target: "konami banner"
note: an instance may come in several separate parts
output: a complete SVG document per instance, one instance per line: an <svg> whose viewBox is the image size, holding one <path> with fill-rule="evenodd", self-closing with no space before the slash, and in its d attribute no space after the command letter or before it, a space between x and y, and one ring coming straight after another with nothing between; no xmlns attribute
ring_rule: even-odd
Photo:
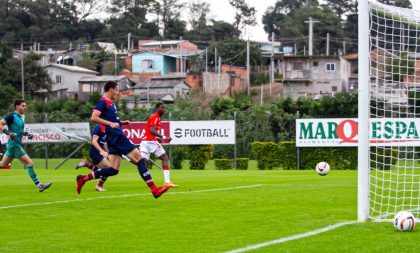
<svg viewBox="0 0 420 253"><path fill-rule="evenodd" d="M326 146L335 147L339 146L344 147L358 146L358 126L357 119L334 118L330 119L296 119L296 147L317 147ZM420 120L407 118L403 119L393 118L379 118L370 120L370 132L369 141L371 146L420 146L420 138L419 134L420 126Z"/></svg>
<svg viewBox="0 0 420 253"><path fill-rule="evenodd" d="M178 121L162 122L160 133L166 136L170 136L173 140L169 143L165 143L163 144L180 145L190 145L213 144L235 144L236 136L235 121L231 120L215 120L213 121ZM124 133L134 144L139 145L145 130L146 122L132 122L131 124L122 126Z"/></svg>

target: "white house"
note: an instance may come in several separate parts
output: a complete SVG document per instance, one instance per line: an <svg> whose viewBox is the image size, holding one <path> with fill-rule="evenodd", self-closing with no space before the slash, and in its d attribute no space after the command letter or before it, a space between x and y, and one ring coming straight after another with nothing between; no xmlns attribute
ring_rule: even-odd
<svg viewBox="0 0 420 253"><path fill-rule="evenodd" d="M119 90L125 90L135 85L135 83L125 76L120 76L105 75L101 76L86 76L82 77L79 81L79 101L87 101L90 95L94 92L98 92L102 94L105 84L109 81L116 82L119 86Z"/></svg>
<svg viewBox="0 0 420 253"><path fill-rule="evenodd" d="M185 81L185 76L179 75L181 76L173 76L155 77L151 78L150 83L142 84L137 84L134 88L133 86L134 91L134 95L142 95L146 94L159 95L171 95L172 98L183 98L187 97L191 88Z"/></svg>
<svg viewBox="0 0 420 253"><path fill-rule="evenodd" d="M339 56L305 56L285 55L282 62L282 81L284 85L283 95L295 99L301 96L308 96L318 98L324 95L330 95L339 92L348 92L349 88L349 84L348 83L351 72L351 63Z"/></svg>
<svg viewBox="0 0 420 253"><path fill-rule="evenodd" d="M48 96L50 99L67 97L70 98L78 98L79 86L79 81L84 77L95 77L100 73L88 69L76 66L71 66L60 64L49 64L44 67L49 74L52 81L52 89ZM48 92L46 91L39 91L39 93Z"/></svg>

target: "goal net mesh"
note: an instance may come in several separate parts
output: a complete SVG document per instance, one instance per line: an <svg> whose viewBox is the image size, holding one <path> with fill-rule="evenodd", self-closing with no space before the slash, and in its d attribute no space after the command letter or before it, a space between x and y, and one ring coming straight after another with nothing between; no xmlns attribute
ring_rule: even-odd
<svg viewBox="0 0 420 253"><path fill-rule="evenodd" d="M370 27L370 81L370 162L370 206L369 217L376 220L389 220L398 212L403 210L412 212L415 217L420 217L420 123L417 122L420 117L420 12L410 9L400 8L379 3L373 0L369 2Z"/></svg>

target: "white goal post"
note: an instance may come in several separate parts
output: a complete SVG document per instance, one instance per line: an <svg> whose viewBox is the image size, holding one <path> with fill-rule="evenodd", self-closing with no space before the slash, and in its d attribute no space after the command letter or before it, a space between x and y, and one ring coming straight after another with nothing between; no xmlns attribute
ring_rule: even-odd
<svg viewBox="0 0 420 253"><path fill-rule="evenodd" d="M358 0L359 17L358 24L358 52L359 58L358 75L358 123L358 221L365 221L369 219L376 220L391 220L396 213L403 210L412 212L416 218L420 218L420 12L415 10L386 5L373 0Z"/></svg>

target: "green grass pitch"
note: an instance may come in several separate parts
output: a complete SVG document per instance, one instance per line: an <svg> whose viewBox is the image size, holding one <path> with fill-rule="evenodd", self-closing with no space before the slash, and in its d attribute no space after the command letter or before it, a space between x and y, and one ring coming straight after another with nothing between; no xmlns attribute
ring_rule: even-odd
<svg viewBox="0 0 420 253"><path fill-rule="evenodd" d="M181 170L172 170L172 180L181 186L171 190L161 198L154 199L133 165L123 163L120 174L106 182L107 192L95 192L95 182L88 182L79 197L75 191L75 177L79 172L87 173L88 169L73 170L76 160L70 161L57 171L52 169L59 161L50 159L50 170L44 170L44 160L36 160L35 166L41 181L53 181L53 187L39 194L19 162L14 162L11 170L0 170L0 252L178 252L222 252L315 230L344 221L354 221L357 217L357 171L331 171L328 176L320 177L313 171L257 171L253 162L249 171L214 171L212 163L205 171ZM408 233L396 232L391 223L368 222L344 226L328 232L255 250L250 252L420 252L420 228ZM157 183L162 184L162 171L154 168L151 173ZM247 185L249 188L234 188Z"/></svg>

